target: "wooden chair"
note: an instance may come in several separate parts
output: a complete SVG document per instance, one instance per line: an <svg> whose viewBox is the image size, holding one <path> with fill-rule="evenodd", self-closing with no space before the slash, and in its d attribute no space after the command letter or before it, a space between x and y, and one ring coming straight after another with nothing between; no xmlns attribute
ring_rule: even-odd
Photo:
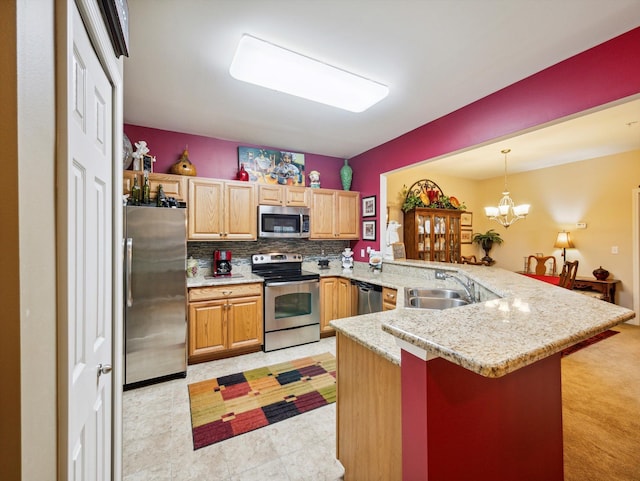
<svg viewBox="0 0 640 481"><path fill-rule="evenodd" d="M537 275L545 275L547 270L546 263L548 260L552 260L552 272L554 276L557 271L556 257L552 256L547 256L539 257L534 255L530 255L527 260L527 273L532 273L531 266L532 260L536 260L535 273Z"/></svg>
<svg viewBox="0 0 640 481"><path fill-rule="evenodd" d="M565 260L560 276L558 286L569 289L573 289L577 272L579 261L578 260L571 262Z"/></svg>

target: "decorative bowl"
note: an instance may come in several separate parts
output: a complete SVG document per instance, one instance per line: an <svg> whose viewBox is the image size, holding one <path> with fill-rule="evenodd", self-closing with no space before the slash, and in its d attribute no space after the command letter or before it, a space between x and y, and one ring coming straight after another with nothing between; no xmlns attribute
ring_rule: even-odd
<svg viewBox="0 0 640 481"><path fill-rule="evenodd" d="M609 275L609 271L608 271L600 266L599 268L594 270L593 273L594 277L598 280L605 280L607 279Z"/></svg>

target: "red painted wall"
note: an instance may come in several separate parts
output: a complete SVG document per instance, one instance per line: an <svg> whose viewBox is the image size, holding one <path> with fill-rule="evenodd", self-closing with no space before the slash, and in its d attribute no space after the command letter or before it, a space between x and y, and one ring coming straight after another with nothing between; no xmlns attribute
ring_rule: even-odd
<svg viewBox="0 0 640 481"><path fill-rule="evenodd" d="M256 147L276 150L280 148L241 143L208 137L125 124L124 131L134 146L135 151L135 142L145 140L150 150L149 154L157 157L153 168L155 172L168 173L171 166L178 160L187 145L190 160L196 167L198 176L225 179L235 179L238 168L238 146ZM342 189L338 170L345 164L343 159L315 154L305 153L305 159L306 185L309 185L308 173L313 170L320 172L321 187L325 188Z"/></svg>
<svg viewBox="0 0 640 481"><path fill-rule="evenodd" d="M379 195L379 177L381 173L489 141L620 99L640 93L640 26L622 35L559 63L449 114L349 160L354 172L352 189L360 191L362 196ZM360 260L360 249L370 245L379 247L379 240L374 243L360 241L353 246L356 260ZM385 207L377 203L378 222L384 222Z"/></svg>
<svg viewBox="0 0 640 481"><path fill-rule="evenodd" d="M350 162L354 172L352 190L360 191L363 197L377 195L377 216L366 219L384 223L385 206L380 206L379 177L382 173L512 134L610 102L640 93L640 26L622 35L559 63L462 108L353 158ZM237 147L241 145L269 148L195 135L167 131L125 124L124 130L132 142L146 139L151 154L156 156L155 172L167 172L188 144L191 161L196 165L198 176L233 179L237 171ZM321 174L322 187L340 189L339 169L343 164L343 159L306 153L306 173L317 169ZM363 260L359 251L369 246L377 249L380 245L379 239L374 241L358 241L353 246L356 260Z"/></svg>

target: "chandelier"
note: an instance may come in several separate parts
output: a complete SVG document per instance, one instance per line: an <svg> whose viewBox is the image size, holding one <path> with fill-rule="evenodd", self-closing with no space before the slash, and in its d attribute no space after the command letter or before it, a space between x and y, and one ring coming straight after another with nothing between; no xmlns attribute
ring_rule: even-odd
<svg viewBox="0 0 640 481"><path fill-rule="evenodd" d="M506 228L518 220L526 217L529 212L530 204L524 204L515 206L513 200L510 198L507 186L507 155L510 151L510 149L504 149L500 151L504 156L504 191L502 192L503 196L499 202L497 207L485 207L485 213L488 218L497 222Z"/></svg>

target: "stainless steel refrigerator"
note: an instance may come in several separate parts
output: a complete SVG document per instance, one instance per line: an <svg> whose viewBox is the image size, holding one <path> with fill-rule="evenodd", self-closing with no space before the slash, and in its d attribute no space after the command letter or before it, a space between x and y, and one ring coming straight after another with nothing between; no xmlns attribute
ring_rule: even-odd
<svg viewBox="0 0 640 481"><path fill-rule="evenodd" d="M124 345L125 389L132 388L177 377L185 377L187 364L186 341L187 326L186 297L186 209L143 206L125 206L124 211L124 246L125 250L124 283L124 326L125 340Z"/></svg>

